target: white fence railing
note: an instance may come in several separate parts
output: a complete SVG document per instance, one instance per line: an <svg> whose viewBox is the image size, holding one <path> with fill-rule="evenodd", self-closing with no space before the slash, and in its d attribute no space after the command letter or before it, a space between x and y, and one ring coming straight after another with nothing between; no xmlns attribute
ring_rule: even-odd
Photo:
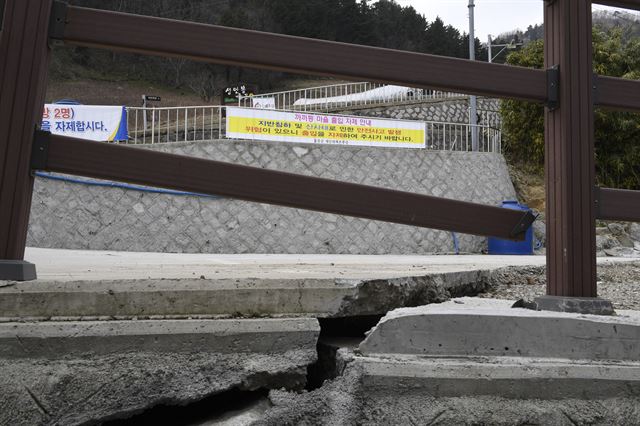
<svg viewBox="0 0 640 426"><path fill-rule="evenodd" d="M226 139L226 106L194 106L192 107L177 107L155 108L127 107L127 115L129 134L129 144L148 144L214 140L219 139ZM502 143L502 134L500 130L486 125L472 126L468 124L426 121L426 148L433 150L462 151L472 151L472 133L477 131L478 139L478 151L483 152L501 153Z"/></svg>
<svg viewBox="0 0 640 426"><path fill-rule="evenodd" d="M241 96L239 100L239 107L266 107L281 110L328 112L344 108L350 108L362 106L366 107L384 104L457 98L466 97L461 94L423 89L418 89L367 82L347 83L263 94L251 96Z"/></svg>
<svg viewBox="0 0 640 426"><path fill-rule="evenodd" d="M459 123L431 122L426 121L426 148L431 150L454 151L460 151L465 152L474 150L472 148L473 133L476 132L478 139L478 151L489 153L502 153L502 134L501 130L484 125L474 125Z"/></svg>
<svg viewBox="0 0 640 426"><path fill-rule="evenodd" d="M200 141L205 140L221 139L225 137L223 116L225 107L215 106L193 106L189 107L168 107L158 108L126 107L129 136L129 143L136 144L149 144L175 142Z"/></svg>

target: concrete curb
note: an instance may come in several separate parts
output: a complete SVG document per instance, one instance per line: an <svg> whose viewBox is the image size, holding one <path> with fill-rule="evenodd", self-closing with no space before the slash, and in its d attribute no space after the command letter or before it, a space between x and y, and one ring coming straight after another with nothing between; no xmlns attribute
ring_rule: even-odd
<svg viewBox="0 0 640 426"><path fill-rule="evenodd" d="M381 354L406 354L444 357L451 356L511 356L599 360L623 360L640 361L640 311L619 311L617 316L600 316L538 311L511 308L513 301L463 298L438 305L401 309L392 312L382 319L360 346L360 350L364 355Z"/></svg>
<svg viewBox="0 0 640 426"><path fill-rule="evenodd" d="M403 389L403 392L413 391L436 398L467 396L497 396L515 399L529 399L552 400L569 398L588 399L602 399L620 397L637 397L640 393L640 363L626 363L622 364L583 362L570 362L561 359L547 360L532 358L486 357L449 359L445 358L424 358L396 356L392 358L356 357L352 366L362 369L362 382L365 391L377 389L387 393L390 389Z"/></svg>
<svg viewBox="0 0 640 426"><path fill-rule="evenodd" d="M132 352L145 353L282 353L296 349L314 352L320 329L316 318L295 318L291 319L198 320L124 321L95 322L91 321L73 322L0 323L0 358L10 359L21 358L44 358L49 359L76 356L119 354Z"/></svg>
<svg viewBox="0 0 640 426"><path fill-rule="evenodd" d="M34 320L63 320L84 318L113 319L169 317L185 318L197 316L237 317L287 316L299 315L321 317L367 315L380 315L397 308L444 301L453 296L477 294L487 289L490 271L462 271L464 272L436 273L398 278L362 280L356 279L215 279L84 281L67 282L39 281L0 288L0 322L25 319Z"/></svg>

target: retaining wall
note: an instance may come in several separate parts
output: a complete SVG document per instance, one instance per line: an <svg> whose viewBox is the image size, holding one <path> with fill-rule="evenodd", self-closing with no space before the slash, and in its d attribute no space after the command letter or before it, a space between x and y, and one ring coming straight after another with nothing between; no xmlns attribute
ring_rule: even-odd
<svg viewBox="0 0 640 426"><path fill-rule="evenodd" d="M387 105L368 108L356 107L342 111L342 113L387 118L410 120L433 121L451 123L468 124L469 120L469 97L464 98L430 101L423 101L412 103L405 103L397 105ZM479 124L492 127L498 129L502 128L502 119L499 112L500 102L498 99L480 97L478 100L478 113L480 116Z"/></svg>
<svg viewBox="0 0 640 426"><path fill-rule="evenodd" d="M28 246L75 249L204 253L323 253L346 254L415 254L453 252L454 246L452 233L232 200L152 194L116 188L95 187L36 178L28 240ZM222 140L217 141L156 145L149 149L365 184L417 192L437 196L495 205L506 199L513 199L515 195L504 158L497 154L448 152L426 150L327 146ZM460 250L464 252L481 252L486 246L486 238L459 235Z"/></svg>

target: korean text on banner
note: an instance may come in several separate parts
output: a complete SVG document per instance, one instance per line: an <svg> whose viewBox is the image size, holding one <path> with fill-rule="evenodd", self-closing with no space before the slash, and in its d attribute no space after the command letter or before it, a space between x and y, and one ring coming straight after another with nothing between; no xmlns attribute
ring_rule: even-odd
<svg viewBox="0 0 640 426"><path fill-rule="evenodd" d="M226 133L228 138L315 144L330 144L360 146L409 148L425 148L426 126L424 122L373 119L366 117L351 117L335 115L285 112L244 108L236 108L228 107L227 112L227 128Z"/></svg>
<svg viewBox="0 0 640 426"><path fill-rule="evenodd" d="M55 134L95 141L103 141L110 142L128 140L128 134L126 112L125 108L121 106L98 106L76 105L46 104L44 108L41 129Z"/></svg>

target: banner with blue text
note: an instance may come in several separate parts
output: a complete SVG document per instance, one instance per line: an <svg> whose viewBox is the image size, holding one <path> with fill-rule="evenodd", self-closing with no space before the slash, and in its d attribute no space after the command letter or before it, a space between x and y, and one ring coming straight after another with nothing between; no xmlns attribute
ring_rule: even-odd
<svg viewBox="0 0 640 426"><path fill-rule="evenodd" d="M95 141L111 142L128 140L126 112L125 108L121 106L98 106L78 105L46 104L43 111L41 129L59 135Z"/></svg>

